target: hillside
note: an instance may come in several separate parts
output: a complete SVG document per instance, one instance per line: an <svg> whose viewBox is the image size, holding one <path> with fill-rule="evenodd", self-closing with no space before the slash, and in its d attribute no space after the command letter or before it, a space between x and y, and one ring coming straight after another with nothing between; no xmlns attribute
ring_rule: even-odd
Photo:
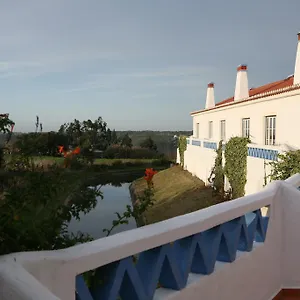
<svg viewBox="0 0 300 300"><path fill-rule="evenodd" d="M148 210L144 217L147 224L155 223L167 219L195 211L216 204L220 202L219 198L213 196L213 192L210 187L206 187L203 181L193 176L189 172L182 170L181 166L174 166L174 167L161 171L155 175L153 179L155 192L154 193L155 203L153 207ZM133 182L131 189L135 196L141 195L146 187L146 181L142 178Z"/></svg>

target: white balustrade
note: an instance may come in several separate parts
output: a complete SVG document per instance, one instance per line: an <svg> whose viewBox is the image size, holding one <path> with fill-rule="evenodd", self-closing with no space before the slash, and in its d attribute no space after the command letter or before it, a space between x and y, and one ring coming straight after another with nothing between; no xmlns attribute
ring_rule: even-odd
<svg viewBox="0 0 300 300"><path fill-rule="evenodd" d="M217 299L251 299L264 300L271 299L282 287L300 287L300 262L298 258L300 249L300 236L298 231L300 227L300 191L295 188L300 186L300 173L293 176L284 182L280 181L272 182L260 192L191 213L154 224L131 230L62 250L34 252L14 253L0 257L0 298L4 300L32 300L36 299L47 300L61 299L66 300L75 300L75 280L76 276L85 272L145 251L163 245L203 232L209 229L236 219L265 207L269 208L269 221L266 238L263 243L254 242L252 251L237 251L235 260L229 263L222 262L217 259L214 271L209 275L203 275L190 272L185 286L180 290L161 288L156 290L153 299L200 299L210 300Z"/></svg>

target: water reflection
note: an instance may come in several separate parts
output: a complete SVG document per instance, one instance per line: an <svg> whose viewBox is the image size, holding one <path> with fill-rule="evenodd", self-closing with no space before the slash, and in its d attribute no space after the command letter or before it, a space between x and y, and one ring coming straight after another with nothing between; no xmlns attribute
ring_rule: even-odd
<svg viewBox="0 0 300 300"><path fill-rule="evenodd" d="M131 205L131 200L130 196L129 187L130 183L118 183L114 182L113 184L108 184L101 186L101 190L103 194L103 200L99 196L97 199L97 203L94 209L89 212L90 213L84 214L83 212L79 212L80 220L72 219L69 224L68 230L75 234L79 231L90 234L94 239L104 237L106 234L102 232L104 228L110 228L112 224L112 221L116 219L115 211L121 214L125 211L127 204ZM119 225L113 230L111 234L114 234L123 231L131 229L136 228L136 223L134 219L130 219L128 224Z"/></svg>

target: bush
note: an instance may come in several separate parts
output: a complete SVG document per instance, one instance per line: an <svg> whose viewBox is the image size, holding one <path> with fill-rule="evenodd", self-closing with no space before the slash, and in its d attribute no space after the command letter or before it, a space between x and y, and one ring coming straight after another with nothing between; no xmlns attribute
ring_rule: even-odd
<svg viewBox="0 0 300 300"><path fill-rule="evenodd" d="M154 166L164 166L172 163L167 159L165 158L160 158L160 159L153 161L152 164Z"/></svg>
<svg viewBox="0 0 300 300"><path fill-rule="evenodd" d="M271 162L270 165L273 167L271 172L270 179L273 180L285 180L291 176L297 173L300 173L300 150L295 150L297 151L289 151L278 155L278 161Z"/></svg>
<svg viewBox="0 0 300 300"><path fill-rule="evenodd" d="M80 242L91 240L90 236L80 234L75 236L67 233L68 223L72 217L79 220L79 212L87 213L97 205L97 197L102 195L99 190L93 190L83 183L79 177L69 176L63 169L53 166L50 173L36 166L34 171L27 171L27 167L24 172L15 174L9 178L4 175L4 181L2 185L2 197L0 215L0 224L1 228L0 235L0 255L7 254L12 252L29 251L60 249L74 245ZM22 165L27 165L29 161L25 160ZM29 163L28 167L33 167Z"/></svg>
<svg viewBox="0 0 300 300"><path fill-rule="evenodd" d="M85 168L87 164L86 160L81 158L73 157L70 161L70 168L73 170L80 170Z"/></svg>
<svg viewBox="0 0 300 300"><path fill-rule="evenodd" d="M112 162L112 166L119 166L123 165L123 164L122 160L118 159Z"/></svg>
<svg viewBox="0 0 300 300"><path fill-rule="evenodd" d="M225 160L224 173L227 177L229 181L231 188L230 192L232 199L243 197L245 193L245 187L247 180L247 160L248 150L247 145L250 139L242 137L232 137L227 143L225 147L225 153L224 151Z"/></svg>
<svg viewBox="0 0 300 300"><path fill-rule="evenodd" d="M148 149L155 151L157 151L157 145L156 145L151 137L148 137L140 143L140 147Z"/></svg>
<svg viewBox="0 0 300 300"><path fill-rule="evenodd" d="M118 145L115 145L108 147L106 151L104 153L104 158L113 159L150 159L161 158L164 156L163 155L156 152L156 151L145 148L139 147L132 147L134 148L125 147Z"/></svg>

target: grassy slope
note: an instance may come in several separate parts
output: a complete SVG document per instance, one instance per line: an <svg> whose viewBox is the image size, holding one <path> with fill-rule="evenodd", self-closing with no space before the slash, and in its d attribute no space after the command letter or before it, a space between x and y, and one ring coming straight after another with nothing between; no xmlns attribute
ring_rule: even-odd
<svg viewBox="0 0 300 300"><path fill-rule="evenodd" d="M154 176L155 202L154 206L147 211L145 215L148 224L154 223L180 215L188 213L216 204L220 202L218 198L213 196L211 187L205 187L204 182L188 173L187 171L183 171L178 165L160 172ZM146 181L142 178L135 181L132 187L136 195L141 194L146 187Z"/></svg>

